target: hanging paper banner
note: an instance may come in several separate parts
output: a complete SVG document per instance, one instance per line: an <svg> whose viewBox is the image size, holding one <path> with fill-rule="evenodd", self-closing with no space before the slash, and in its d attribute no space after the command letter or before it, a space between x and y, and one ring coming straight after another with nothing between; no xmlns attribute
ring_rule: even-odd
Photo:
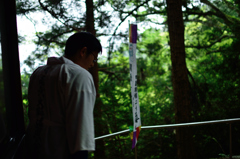
<svg viewBox="0 0 240 159"><path fill-rule="evenodd" d="M137 25L135 24L130 24L129 27L129 55L130 71L130 75L131 91L132 103L133 121L133 131L131 136L132 140L132 149L136 146L137 142L141 127L140 111L138 94L137 85L137 71L136 56L136 52L137 34Z"/></svg>

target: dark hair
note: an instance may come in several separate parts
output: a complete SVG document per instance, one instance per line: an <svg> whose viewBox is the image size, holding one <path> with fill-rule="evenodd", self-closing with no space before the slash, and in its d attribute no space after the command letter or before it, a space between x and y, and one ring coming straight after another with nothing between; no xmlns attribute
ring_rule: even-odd
<svg viewBox="0 0 240 159"><path fill-rule="evenodd" d="M87 53L88 55L92 53L93 51L102 52L102 47L98 39L92 34L88 32L77 32L69 37L66 43L65 50L64 56L65 55L67 57L71 57L77 53L77 51L78 51L84 47L87 47Z"/></svg>

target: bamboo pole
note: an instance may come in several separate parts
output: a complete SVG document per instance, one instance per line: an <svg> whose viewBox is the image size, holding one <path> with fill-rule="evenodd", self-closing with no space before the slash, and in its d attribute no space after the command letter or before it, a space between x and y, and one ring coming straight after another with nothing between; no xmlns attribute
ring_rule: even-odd
<svg viewBox="0 0 240 159"><path fill-rule="evenodd" d="M137 159L137 144L135 147L135 159Z"/></svg>

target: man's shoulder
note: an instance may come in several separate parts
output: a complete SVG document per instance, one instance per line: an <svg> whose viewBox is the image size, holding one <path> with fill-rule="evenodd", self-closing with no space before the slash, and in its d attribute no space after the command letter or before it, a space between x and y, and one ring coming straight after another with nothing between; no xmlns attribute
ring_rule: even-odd
<svg viewBox="0 0 240 159"><path fill-rule="evenodd" d="M66 63L65 65L64 63L65 71L72 73L71 74L77 75L90 76L92 75L88 72L88 71L76 64L70 64Z"/></svg>
<svg viewBox="0 0 240 159"><path fill-rule="evenodd" d="M62 68L61 75L59 76L63 77L60 79L65 79L66 81L66 83L73 83L79 85L79 84L82 85L80 84L88 85L92 85L93 83L93 78L91 74L86 70L78 65L74 64L64 64L64 66Z"/></svg>
<svg viewBox="0 0 240 159"><path fill-rule="evenodd" d="M38 76L45 76L43 75L49 76L47 75L54 76L59 76L64 77L71 80L72 79L79 78L86 79L92 79L92 75L85 69L78 65L65 58L61 57L62 58L55 58L49 59L47 65L44 65L39 67L32 73L31 77Z"/></svg>
<svg viewBox="0 0 240 159"><path fill-rule="evenodd" d="M32 76L42 74L47 67L47 65L43 65L45 66L40 66L36 69L33 71Z"/></svg>

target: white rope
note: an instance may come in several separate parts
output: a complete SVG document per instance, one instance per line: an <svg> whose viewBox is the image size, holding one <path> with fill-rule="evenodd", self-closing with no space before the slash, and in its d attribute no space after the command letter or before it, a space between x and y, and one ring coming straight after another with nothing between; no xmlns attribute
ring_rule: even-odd
<svg viewBox="0 0 240 159"><path fill-rule="evenodd" d="M240 118L234 118L232 119L216 120L211 121L195 122L187 123L173 124L163 125L147 126L141 126L141 130L144 129L151 129L168 128L185 127L201 125L213 124L220 123L230 123L238 121L240 121ZM95 140L101 139L114 136L129 132L129 129L121 131L114 133L110 133L112 134L105 135L98 137L95 138Z"/></svg>

